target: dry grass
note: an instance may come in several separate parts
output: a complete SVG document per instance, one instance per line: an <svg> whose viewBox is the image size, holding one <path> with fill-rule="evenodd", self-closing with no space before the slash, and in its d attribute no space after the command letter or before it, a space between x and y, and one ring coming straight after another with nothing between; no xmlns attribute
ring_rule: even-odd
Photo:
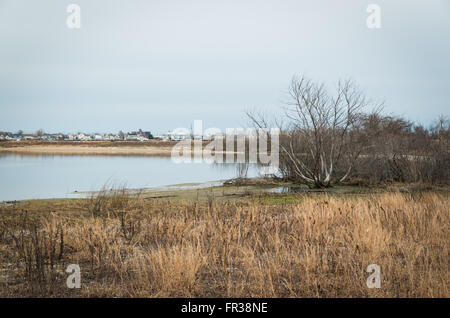
<svg viewBox="0 0 450 318"><path fill-rule="evenodd" d="M299 196L299 201L286 204L269 204L253 200L237 202L178 202L129 198L117 191L113 196L104 196L99 208L95 209L95 199L43 204L31 203L13 207L1 206L0 243L0 260L2 265L0 279L0 295L10 297L36 296L139 297L449 297L449 212L450 200L447 193L441 194L429 192L418 195L391 193L354 197L321 195ZM64 271L67 264L80 264L82 289L68 289L65 284L67 275ZM374 263L381 267L382 282L380 289L368 289L366 267Z"/></svg>
<svg viewBox="0 0 450 318"><path fill-rule="evenodd" d="M30 156L53 155L63 155L72 156L76 155L85 156L149 156L165 157L170 156L173 148L177 143L176 141L151 140L142 142L128 141L57 141L53 142L36 140L38 141L0 141L0 153L10 153ZM203 147L208 143L204 140Z"/></svg>

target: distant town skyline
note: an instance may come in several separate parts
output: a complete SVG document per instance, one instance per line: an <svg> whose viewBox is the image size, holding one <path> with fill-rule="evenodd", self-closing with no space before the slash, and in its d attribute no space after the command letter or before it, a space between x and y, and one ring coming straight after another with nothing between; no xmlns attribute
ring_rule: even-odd
<svg viewBox="0 0 450 318"><path fill-rule="evenodd" d="M69 133L59 132L46 132L41 129L33 133L27 132L20 130L13 132L0 131L0 141L22 141L33 140L56 141L140 141L146 141L154 139L161 140L174 140L197 139L210 140L216 136L222 136L226 133L231 134L236 131L223 132L217 131L190 131L186 129L176 130L178 129L159 134L154 133L140 129L133 131L125 131L101 133L99 132L73 132Z"/></svg>
<svg viewBox="0 0 450 318"><path fill-rule="evenodd" d="M121 132L126 133L132 133L141 130L144 132L152 132L147 129L139 129L125 130L121 129L117 131L91 131L87 130L81 131L83 130L67 131L55 131L47 130L42 128L34 131L23 129L19 129L7 131L0 128L0 133L4 132L16 134L20 132L24 134L36 134L40 131L50 134L75 134L80 133L93 134L97 133L106 134L117 134ZM169 129L165 132L161 133L166 133L172 130L173 129Z"/></svg>
<svg viewBox="0 0 450 318"><path fill-rule="evenodd" d="M287 98L287 90L292 75L302 74L331 86L341 78L352 78L373 100L386 102L385 113L402 116L427 126L440 114L449 114L450 60L450 2L446 0L415 1L399 0L360 1L245 0L239 1L208 0L94 1L81 0L73 1L47 0L38 1L3 0L0 4L0 131L16 131L20 129L31 133L39 129L54 132L107 132L130 131L139 127L160 133L179 127L190 127L194 120L201 119L208 128L247 127L248 121L244 113L249 108L265 109L268 114L278 115ZM81 9L81 29L69 29L66 24L67 5L77 3ZM368 5L374 2L381 7L381 29L369 29L366 24Z"/></svg>

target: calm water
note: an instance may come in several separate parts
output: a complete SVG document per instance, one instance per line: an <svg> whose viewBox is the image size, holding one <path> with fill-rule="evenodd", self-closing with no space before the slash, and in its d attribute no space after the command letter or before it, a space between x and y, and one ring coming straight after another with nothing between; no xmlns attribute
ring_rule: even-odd
<svg viewBox="0 0 450 318"><path fill-rule="evenodd" d="M203 182L228 179L237 176L237 166L232 164L222 165L202 163L188 163L176 164L172 162L170 158L151 157L115 156L67 156L47 155L37 156L6 154L0 154L0 201L45 198L55 198L74 197L74 191L82 192L86 191L99 190L106 184L124 185L129 189L157 187L167 185ZM248 177L256 176L258 172L256 167L249 167Z"/></svg>

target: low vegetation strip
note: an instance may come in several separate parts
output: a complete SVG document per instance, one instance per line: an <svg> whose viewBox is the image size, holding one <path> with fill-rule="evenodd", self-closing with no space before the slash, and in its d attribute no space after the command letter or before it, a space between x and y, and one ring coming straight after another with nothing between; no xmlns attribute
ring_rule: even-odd
<svg viewBox="0 0 450 318"><path fill-rule="evenodd" d="M172 148L176 143L168 141L128 142L97 142L93 141L89 142L66 142L62 141L58 142L32 141L10 141L6 142L0 142L0 152L25 154L34 155L50 154L67 155L148 155L152 156L161 155L170 156Z"/></svg>
<svg viewBox="0 0 450 318"><path fill-rule="evenodd" d="M43 141L0 141L0 153L11 153L29 155L87 155L91 156L96 155L121 155L144 156L163 156L170 157L174 146L177 145L177 141L167 141L151 140L142 142L124 141L84 141L80 142L76 141L57 141L53 142ZM204 140L201 147L205 147L209 142ZM221 151L221 153L226 153L226 151Z"/></svg>
<svg viewBox="0 0 450 318"><path fill-rule="evenodd" d="M117 190L110 193L103 192L89 199L42 201L32 201L1 207L0 240L0 294L5 297L49 296L54 297L327 297L449 297L450 273L449 269L450 203L448 192L381 193L349 196L321 194L312 195L298 194L297 199L283 202L252 197L237 201L196 200L174 201L163 199L149 199L139 196L129 196L123 191ZM69 289L66 285L67 274L65 270L69 264L79 264L81 271L81 288ZM378 264L381 270L381 288L368 288L366 267L371 264Z"/></svg>

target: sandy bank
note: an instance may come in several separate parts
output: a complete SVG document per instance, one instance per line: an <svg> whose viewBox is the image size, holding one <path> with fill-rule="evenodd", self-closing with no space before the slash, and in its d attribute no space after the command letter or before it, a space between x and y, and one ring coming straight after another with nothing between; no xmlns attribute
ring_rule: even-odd
<svg viewBox="0 0 450 318"><path fill-rule="evenodd" d="M172 147L154 147L150 146L140 147L92 147L86 146L48 145L44 146L23 146L7 148L0 148L0 153L10 153L36 155L109 155L131 155L154 156L170 156Z"/></svg>
<svg viewBox="0 0 450 318"><path fill-rule="evenodd" d="M63 142L49 143L15 142L0 143L0 153L11 153L27 155L107 155L130 156L171 156L172 150L177 143L175 142L152 142L134 143L122 142L118 143L104 142L91 142L77 143ZM204 147L207 144L203 143ZM224 150L222 153L227 153Z"/></svg>

